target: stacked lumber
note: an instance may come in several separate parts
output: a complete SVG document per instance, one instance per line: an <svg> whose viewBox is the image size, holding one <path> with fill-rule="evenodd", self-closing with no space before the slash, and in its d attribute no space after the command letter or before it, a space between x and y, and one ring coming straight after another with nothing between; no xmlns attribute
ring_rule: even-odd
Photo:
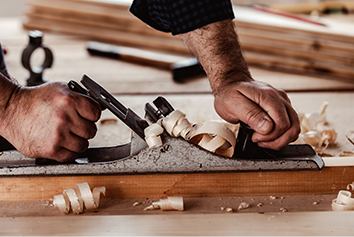
<svg viewBox="0 0 354 237"><path fill-rule="evenodd" d="M354 26L348 23L338 22L328 19L320 19L326 26L313 24L286 17L259 11L248 7L234 6L234 11L236 16L235 23L244 52L247 64L299 73L312 74L344 79L354 82ZM34 29L85 36L89 40L94 40L121 45L162 51L180 55L190 55L189 50L178 37L152 29L131 14L128 10L132 0L106 0L102 1L94 0L29 0L23 24L26 29Z"/></svg>

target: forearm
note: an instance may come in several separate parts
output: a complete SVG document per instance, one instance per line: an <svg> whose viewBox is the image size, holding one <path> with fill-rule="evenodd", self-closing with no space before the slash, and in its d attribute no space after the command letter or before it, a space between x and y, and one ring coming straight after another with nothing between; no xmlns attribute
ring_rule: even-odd
<svg viewBox="0 0 354 237"><path fill-rule="evenodd" d="M12 117L11 113L13 113L13 106L11 106L12 101L20 87L2 73L0 71L0 135L4 135L6 128L8 125L8 119Z"/></svg>
<svg viewBox="0 0 354 237"><path fill-rule="evenodd" d="M238 81L243 81L252 80L249 70L242 54L242 52L232 20L225 20L210 24L187 33L180 35L181 37L192 52L198 59L206 72L210 81L210 84L214 94L215 95L219 93L228 85Z"/></svg>

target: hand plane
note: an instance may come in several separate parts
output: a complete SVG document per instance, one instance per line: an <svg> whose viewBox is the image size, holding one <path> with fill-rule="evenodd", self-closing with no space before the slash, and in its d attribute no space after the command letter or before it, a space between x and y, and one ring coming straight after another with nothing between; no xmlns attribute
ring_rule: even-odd
<svg viewBox="0 0 354 237"><path fill-rule="evenodd" d="M225 172L258 171L299 170L321 170L324 165L323 161L308 144L291 144L278 151L261 148L256 144L252 142L251 138L254 131L246 124L241 122L237 137L235 151L232 157L223 157L205 150L181 138L170 137L167 133L162 134L163 147L149 149L144 139L144 129L161 118L168 116L174 109L166 99L160 96L153 101L153 105L145 103L145 118L139 117L135 112L121 104L118 100L90 78L84 74L81 82L86 88L74 81L70 81L68 85L74 91L90 96L99 102L103 108L107 108L129 127L132 131L131 142L126 144L109 147L90 147L72 163L61 163L46 159L32 159L24 164L18 162L12 166L10 161L2 162L4 154L0 156L0 175L42 175L119 174L166 173L203 172ZM0 151L11 150L11 146L0 143Z"/></svg>

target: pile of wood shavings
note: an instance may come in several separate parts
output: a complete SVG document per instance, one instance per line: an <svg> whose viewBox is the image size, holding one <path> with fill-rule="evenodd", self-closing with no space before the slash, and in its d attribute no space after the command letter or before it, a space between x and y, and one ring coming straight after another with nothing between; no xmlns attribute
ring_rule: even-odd
<svg viewBox="0 0 354 237"><path fill-rule="evenodd" d="M331 127L328 124L325 113L326 109L328 106L328 102L324 102L321 106L318 112L308 113L299 113L299 117L301 128L301 132L298 139L295 143L302 144L307 144L311 145L318 154L322 154L327 148L330 144L334 144L337 138L337 134L335 130Z"/></svg>

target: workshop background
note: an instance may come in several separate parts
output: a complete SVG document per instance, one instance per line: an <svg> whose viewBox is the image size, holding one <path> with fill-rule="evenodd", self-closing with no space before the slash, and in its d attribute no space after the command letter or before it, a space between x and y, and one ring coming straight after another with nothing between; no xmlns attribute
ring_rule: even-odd
<svg viewBox="0 0 354 237"><path fill-rule="evenodd" d="M340 163L319 171L240 172L231 170L224 173L167 174L107 175L104 169L100 175L47 175L11 176L16 170L4 167L0 171L0 234L9 235L104 235L108 233L124 233L128 235L232 235L314 235L352 235L353 213L332 212L331 202L353 180L353 164ZM0 0L0 41L7 51L5 58L10 75L24 85L30 74L21 64L22 53L29 41L29 30L39 30L43 31L43 44L53 52L54 60L52 67L45 70L43 79L50 81L80 81L83 74L87 74L114 95L123 104L143 117L145 103L152 101L161 94L177 109L181 110L193 124L220 119L213 107L213 98L206 76L201 75L177 82L166 64L192 56L178 38L150 29L127 12L127 1L31 0ZM321 156L341 160L343 152L353 156L354 147L351 141L354 128L353 110L354 88L354 30L353 17L354 1L276 0L234 0L236 16L235 22L250 70L255 79L266 82L287 92L296 110L302 114L319 116L320 110L327 125L336 135L319 144L316 136L314 147ZM88 182L92 187L107 186L107 196L102 199L99 208L93 212L85 212L81 216L63 215L53 204L52 197L81 182ZM90 147L108 147L131 142L130 129L106 109L98 122L98 134L90 143ZM158 63L140 59L135 55L120 60L97 56L88 52L88 42L97 41L120 47L125 46L140 50L138 56L153 57L148 52L158 53ZM181 212L163 212L159 210L142 210L164 196L178 194L185 197L185 210ZM40 53L32 58L34 65L40 65L44 57ZM0 154L0 162L4 157L23 158L19 153ZM252 8L255 2L266 8ZM239 208L242 203L248 204L247 208ZM278 15L275 11L282 11L283 16ZM77 172L90 169L82 167ZM94 5L96 13L90 11Z"/></svg>

